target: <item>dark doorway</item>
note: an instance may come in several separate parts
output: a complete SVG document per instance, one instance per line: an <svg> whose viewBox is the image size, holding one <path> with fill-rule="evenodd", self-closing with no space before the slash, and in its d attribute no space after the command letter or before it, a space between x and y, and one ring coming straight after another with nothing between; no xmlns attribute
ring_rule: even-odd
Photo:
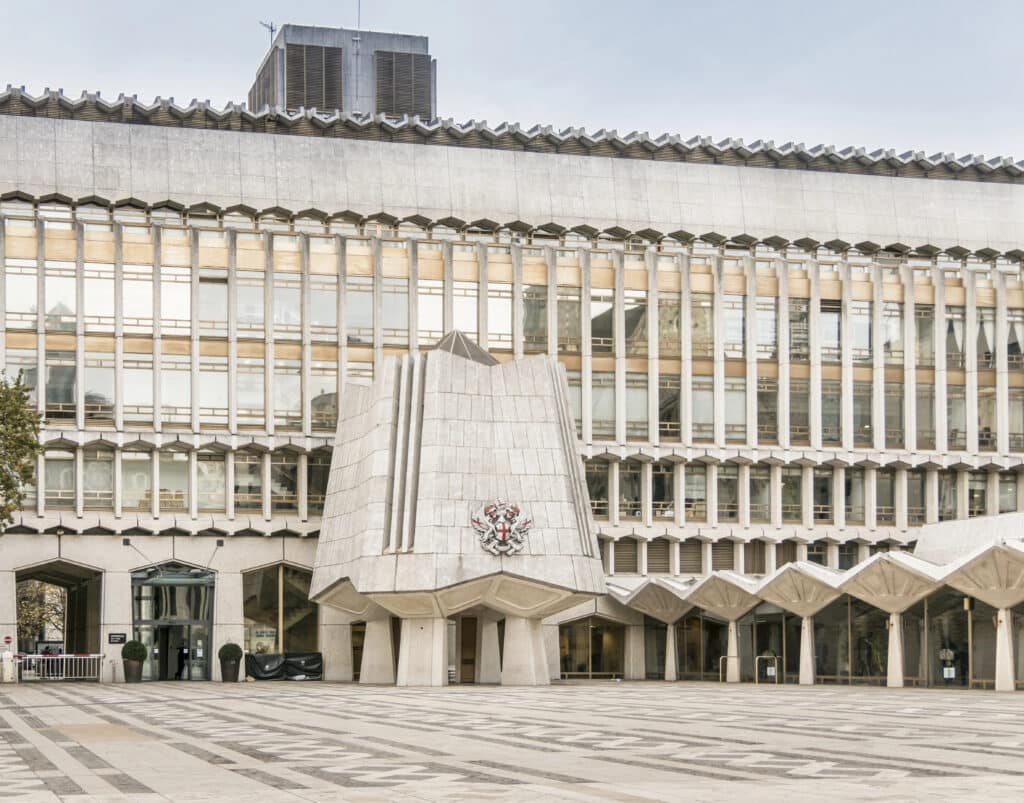
<svg viewBox="0 0 1024 803"><path fill-rule="evenodd" d="M460 683L467 684L475 683L476 675L477 629L477 617L462 617L461 622L460 649Z"/></svg>

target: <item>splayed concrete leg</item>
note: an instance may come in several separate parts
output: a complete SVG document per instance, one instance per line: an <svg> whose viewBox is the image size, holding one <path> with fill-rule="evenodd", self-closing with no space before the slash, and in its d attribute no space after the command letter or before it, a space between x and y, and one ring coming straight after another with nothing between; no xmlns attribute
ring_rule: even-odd
<svg viewBox="0 0 1024 803"><path fill-rule="evenodd" d="M891 613L889 621L887 668L887 686L893 688L901 688L904 684L904 663L902 617L902 613Z"/></svg>
<svg viewBox="0 0 1024 803"><path fill-rule="evenodd" d="M799 685L813 685L815 681L815 654L813 617L806 616L802 618L801 631L799 676Z"/></svg>
<svg viewBox="0 0 1024 803"><path fill-rule="evenodd" d="M393 685L395 681L395 667L391 625L390 617L367 622L363 647L359 683L364 684L384 684Z"/></svg>

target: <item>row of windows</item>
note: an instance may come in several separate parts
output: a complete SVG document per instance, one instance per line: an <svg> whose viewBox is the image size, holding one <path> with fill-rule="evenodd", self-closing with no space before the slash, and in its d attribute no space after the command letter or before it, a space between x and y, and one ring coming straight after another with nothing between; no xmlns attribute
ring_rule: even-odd
<svg viewBox="0 0 1024 803"><path fill-rule="evenodd" d="M234 293L230 292L227 270L200 268L193 306L192 271L183 267L162 267L156 279L151 265L126 265L118 299L113 264L86 263L79 287L74 263L48 260L40 283L35 260L7 259L5 271L5 322L9 329L36 329L39 322L46 331L75 331L80 321L85 332L114 332L117 301L124 310L123 332L150 333L158 319L163 335L225 336L230 318L242 338L262 337L270 329L278 339L300 339L305 324L313 341L338 337L338 276L310 275L307 304L303 304L303 278L276 272L269 281L263 271L236 271ZM421 278L414 299L419 340L429 344L454 327L477 339L485 306L488 349L511 349L513 336L513 285L489 281L484 299L476 282L454 281L449 288L452 308L445 321L445 282ZM642 356L648 354L649 298L646 290L625 290L621 321L617 324L613 290L596 289L584 300L580 288L558 286L556 296L558 349L565 354L581 353L584 314L590 319L590 350L595 354L616 353L617 325L622 325L625 355ZM840 300L821 299L817 327L812 335L810 300L790 297L787 309L790 361L809 361L812 342L816 337L822 360L839 362L845 343L854 362L872 363L874 350L872 301L851 301L845 328ZM942 329L947 366L964 367L968 350L974 350L979 368L995 368L997 353L1004 348L1010 367L1024 367L1024 309L1008 309L1005 342L997 342L995 309L977 306L974 332L965 332L965 307L947 305ZM728 358L744 358L750 345L759 359L778 359L780 317L777 298L725 294L719 298L722 320L721 352ZM410 299L408 278L382 277L380 281L380 341L387 346L409 344ZM348 342L368 344L374 342L374 277L349 275L344 281L344 313ZM689 348L691 358L712 358L716 353L713 294L693 292L689 302ZM524 349L528 352L547 350L547 287L526 285L522 293ZM679 356L681 348L681 293L660 291L657 303L657 341L661 356ZM903 303L883 302L880 345L885 363L903 365L906 350ZM913 354L917 366L934 366L936 332L933 305L914 305ZM754 316L754 343L747 344L747 316Z"/></svg>
<svg viewBox="0 0 1024 803"><path fill-rule="evenodd" d="M718 571L740 571L751 576L767 574L771 567L777 568L800 559L839 570L849 569L871 554L896 549L895 545L885 542L868 546L850 542L837 544L822 539L803 545L788 539L776 544L757 539L744 543L726 539L710 543L692 538L677 542L663 537L646 541L630 537L624 537L616 540L600 539L601 557L606 572L610 574L671 574L698 575ZM801 557L801 545L806 549L806 557Z"/></svg>
<svg viewBox="0 0 1024 803"><path fill-rule="evenodd" d="M138 451L101 448L65 449L46 449L36 487L30 487L23 506L26 510L53 511L57 510L138 512L156 515L171 513L225 514L231 509L236 515L318 515L323 511L330 465L330 451L320 449L305 456L287 451L262 452L244 449L231 452L204 450L190 452L176 450Z"/></svg>
<svg viewBox="0 0 1024 803"><path fill-rule="evenodd" d="M593 459L585 461L585 473L593 514L599 521L659 520L683 523L793 524L806 526L835 523L840 508L846 525L896 526L904 514L907 527L925 524L928 510L926 469L909 470L817 467L810 469L795 465L773 466L756 462L745 471L732 461L714 465L695 462L684 465L662 461L646 464L631 459L614 463ZM940 521L1018 511L1018 473L1008 472L937 470L935 519ZM650 466L650 495L645 493L644 471ZM610 496L610 488L617 486L617 496ZM906 483L901 497L899 490L900 482ZM873 497L873 510L866 506Z"/></svg>

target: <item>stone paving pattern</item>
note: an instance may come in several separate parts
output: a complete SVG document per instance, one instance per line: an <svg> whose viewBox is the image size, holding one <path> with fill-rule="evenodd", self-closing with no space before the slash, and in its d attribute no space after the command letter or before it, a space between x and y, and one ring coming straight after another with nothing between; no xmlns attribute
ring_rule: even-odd
<svg viewBox="0 0 1024 803"><path fill-rule="evenodd" d="M0 798L47 801L133 800L386 801L481 800L786 800L795 803L823 800L1019 800L1024 798L1024 699L987 692L865 688L643 683L558 684L539 688L457 687L426 689L280 682L260 684L173 683L114 686L55 684L0 687Z"/></svg>

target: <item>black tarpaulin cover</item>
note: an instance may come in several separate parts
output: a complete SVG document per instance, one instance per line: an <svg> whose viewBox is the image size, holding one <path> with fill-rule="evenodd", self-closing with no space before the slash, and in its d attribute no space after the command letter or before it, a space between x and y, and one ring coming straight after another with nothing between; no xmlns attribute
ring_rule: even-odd
<svg viewBox="0 0 1024 803"><path fill-rule="evenodd" d="M250 653L246 655L246 674L257 680L321 680L323 671L323 662L321 653L256 654Z"/></svg>

